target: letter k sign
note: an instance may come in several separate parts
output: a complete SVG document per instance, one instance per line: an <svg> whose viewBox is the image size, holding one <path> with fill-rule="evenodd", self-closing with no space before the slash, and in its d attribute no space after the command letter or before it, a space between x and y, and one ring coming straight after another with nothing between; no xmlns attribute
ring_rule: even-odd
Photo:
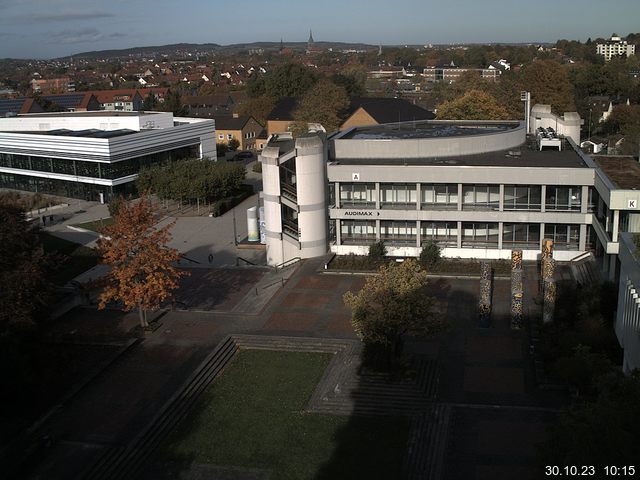
<svg viewBox="0 0 640 480"><path fill-rule="evenodd" d="M628 205L627 208L630 209L637 209L637 200L629 200L627 201Z"/></svg>

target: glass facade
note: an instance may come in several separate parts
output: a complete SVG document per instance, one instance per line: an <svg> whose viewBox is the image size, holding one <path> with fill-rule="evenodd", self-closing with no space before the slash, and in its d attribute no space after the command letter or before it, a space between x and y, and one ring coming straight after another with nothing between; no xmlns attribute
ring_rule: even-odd
<svg viewBox="0 0 640 480"><path fill-rule="evenodd" d="M422 245L423 244L428 241L434 241L441 247L457 247L458 226L457 222L426 222L422 221L420 225Z"/></svg>
<svg viewBox="0 0 640 480"><path fill-rule="evenodd" d="M515 223L511 224L505 223L503 225L502 236L503 248L506 249L520 248L527 249L538 249L540 245L540 224Z"/></svg>
<svg viewBox="0 0 640 480"><path fill-rule="evenodd" d="M462 247L479 248L498 248L499 231L498 227L498 223L476 223L464 222L462 225Z"/></svg>
<svg viewBox="0 0 640 480"><path fill-rule="evenodd" d="M340 203L342 208L352 208L356 207L361 208L375 208L376 204L375 193L375 183L342 183L340 186Z"/></svg>
<svg viewBox="0 0 640 480"><path fill-rule="evenodd" d="M498 210L500 202L500 189L499 185L463 185L463 210Z"/></svg>
<svg viewBox="0 0 640 480"><path fill-rule="evenodd" d="M377 241L376 236L376 225L375 221L346 220L342 220L340 231L342 244L349 245L368 245Z"/></svg>
<svg viewBox="0 0 640 480"><path fill-rule="evenodd" d="M581 200L582 186L552 186L550 185L546 187L545 209L548 210L571 211L581 211Z"/></svg>
<svg viewBox="0 0 640 480"><path fill-rule="evenodd" d="M579 235L580 225L563 224L545 224L544 237L552 239L554 243L554 248L560 250L579 250Z"/></svg>
<svg viewBox="0 0 640 480"><path fill-rule="evenodd" d="M457 210L458 206L458 184L422 184L420 192L421 200L421 208L427 210L439 210L443 209L448 210Z"/></svg>
<svg viewBox="0 0 640 480"><path fill-rule="evenodd" d="M393 245L402 245L417 246L417 229L415 221L381 221L380 226L380 239L386 243Z"/></svg>
<svg viewBox="0 0 640 480"><path fill-rule="evenodd" d="M416 208L417 203L416 184L388 184L382 183L380 186L380 202L381 208L399 209Z"/></svg>
<svg viewBox="0 0 640 480"><path fill-rule="evenodd" d="M504 210L526 210L541 211L541 186L511 185L505 185L504 190Z"/></svg>

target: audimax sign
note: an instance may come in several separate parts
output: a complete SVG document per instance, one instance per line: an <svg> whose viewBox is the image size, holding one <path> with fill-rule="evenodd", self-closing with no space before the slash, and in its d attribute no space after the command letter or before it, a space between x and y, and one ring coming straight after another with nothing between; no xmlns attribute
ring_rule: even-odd
<svg viewBox="0 0 640 480"><path fill-rule="evenodd" d="M367 217L379 216L380 214L379 212L367 211L347 211L343 214L346 216L350 216Z"/></svg>

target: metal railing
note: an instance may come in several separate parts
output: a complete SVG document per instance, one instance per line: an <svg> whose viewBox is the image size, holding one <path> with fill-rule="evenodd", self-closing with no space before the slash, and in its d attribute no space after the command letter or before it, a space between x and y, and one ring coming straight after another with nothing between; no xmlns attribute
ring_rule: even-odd
<svg viewBox="0 0 640 480"><path fill-rule="evenodd" d="M301 257L295 257L293 258L288 260L282 263L275 266L274 269L275 271L281 270L285 268L301 261Z"/></svg>

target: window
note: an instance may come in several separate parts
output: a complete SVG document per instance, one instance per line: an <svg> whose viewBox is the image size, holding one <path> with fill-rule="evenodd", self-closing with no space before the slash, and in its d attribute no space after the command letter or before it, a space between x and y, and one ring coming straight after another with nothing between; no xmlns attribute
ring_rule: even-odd
<svg viewBox="0 0 640 480"><path fill-rule="evenodd" d="M374 208L376 204L375 199L375 184L371 183L344 183L340 185L340 203L343 208L355 207L366 208Z"/></svg>
<svg viewBox="0 0 640 480"><path fill-rule="evenodd" d="M546 189L545 210L577 211L581 210L581 186L547 186Z"/></svg>
<svg viewBox="0 0 640 480"><path fill-rule="evenodd" d="M505 185L504 190L504 210L541 210L541 186L535 186Z"/></svg>
<svg viewBox="0 0 640 480"><path fill-rule="evenodd" d="M458 234L457 222L421 222L420 228L421 232L421 241L423 245L428 241L435 241L440 247L449 246L457 247L457 232Z"/></svg>
<svg viewBox="0 0 640 480"><path fill-rule="evenodd" d="M463 209L478 210L498 210L500 201L499 196L499 185L463 185Z"/></svg>
<svg viewBox="0 0 640 480"><path fill-rule="evenodd" d="M447 210L457 209L458 203L458 184L421 184L421 208L424 209L449 209Z"/></svg>
<svg viewBox="0 0 640 480"><path fill-rule="evenodd" d="M233 138L233 134L227 134L227 138L228 140L232 140Z"/></svg>
<svg viewBox="0 0 640 480"><path fill-rule="evenodd" d="M380 184L380 199L382 208L398 208L398 209L410 207L416 208L416 184Z"/></svg>
<svg viewBox="0 0 640 480"><path fill-rule="evenodd" d="M375 221L343 220L341 220L341 225L340 229L341 235L341 240L343 244L367 245L377 241L376 234Z"/></svg>
<svg viewBox="0 0 640 480"><path fill-rule="evenodd" d="M579 225L557 224L545 224L544 237L552 239L554 243L554 248L561 250L578 250L579 246Z"/></svg>
<svg viewBox="0 0 640 480"><path fill-rule="evenodd" d="M416 235L417 230L415 221L382 221L380 226L381 232L381 240L394 245L409 245L416 246Z"/></svg>
<svg viewBox="0 0 640 480"><path fill-rule="evenodd" d="M498 238L499 232L497 223L470 223L466 222L462 224L462 247L481 248L498 248Z"/></svg>
<svg viewBox="0 0 640 480"><path fill-rule="evenodd" d="M503 224L503 230L502 234L503 244L503 248L508 249L516 248L535 249L539 249L540 231L540 224L535 224L517 223L515 224Z"/></svg>
<svg viewBox="0 0 640 480"><path fill-rule="evenodd" d="M219 134L218 137L219 140L224 140L224 134Z"/></svg>

